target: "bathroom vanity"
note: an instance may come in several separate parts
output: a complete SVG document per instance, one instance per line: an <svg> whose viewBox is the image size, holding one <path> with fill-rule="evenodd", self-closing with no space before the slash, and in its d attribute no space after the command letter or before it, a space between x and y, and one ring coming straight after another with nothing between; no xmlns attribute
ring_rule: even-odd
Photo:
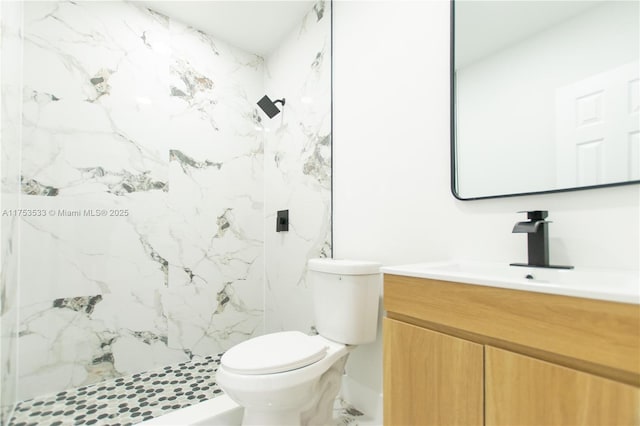
<svg viewBox="0 0 640 426"><path fill-rule="evenodd" d="M489 278L458 268L458 274L440 275L415 267L384 268L384 308L387 314L383 321L384 369L384 425L527 425L640 424L640 308L637 283L633 278L616 293L616 283L604 283L604 296L577 297L568 286L550 279L535 279L536 269L505 269L516 276L503 280L496 274L496 286L491 286Z"/></svg>

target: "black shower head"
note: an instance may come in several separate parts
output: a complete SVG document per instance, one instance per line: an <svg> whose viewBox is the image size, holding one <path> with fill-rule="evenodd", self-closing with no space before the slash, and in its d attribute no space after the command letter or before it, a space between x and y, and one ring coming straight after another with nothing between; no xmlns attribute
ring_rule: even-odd
<svg viewBox="0 0 640 426"><path fill-rule="evenodd" d="M274 104L281 103L284 107L285 103L285 99L284 98L280 100L273 101L266 95L260 99L257 103L260 108L266 113L269 118L272 118L280 112L280 109Z"/></svg>

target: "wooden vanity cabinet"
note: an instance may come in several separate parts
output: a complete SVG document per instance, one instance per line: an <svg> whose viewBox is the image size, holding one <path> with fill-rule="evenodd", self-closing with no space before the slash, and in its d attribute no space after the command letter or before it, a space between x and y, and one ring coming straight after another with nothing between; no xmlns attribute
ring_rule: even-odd
<svg viewBox="0 0 640 426"><path fill-rule="evenodd" d="M384 317L384 375L385 379L384 400L384 425L420 425L424 424L443 425L482 425L483 418L483 346L478 344Z"/></svg>
<svg viewBox="0 0 640 426"><path fill-rule="evenodd" d="M630 425L639 424L638 407L640 396L636 387L597 376L500 349L486 346L485 353L486 425Z"/></svg>
<svg viewBox="0 0 640 426"><path fill-rule="evenodd" d="M404 425L640 425L640 307L636 305L584 299L385 274L384 305L387 315L383 322L384 368L384 424L389 426Z"/></svg>

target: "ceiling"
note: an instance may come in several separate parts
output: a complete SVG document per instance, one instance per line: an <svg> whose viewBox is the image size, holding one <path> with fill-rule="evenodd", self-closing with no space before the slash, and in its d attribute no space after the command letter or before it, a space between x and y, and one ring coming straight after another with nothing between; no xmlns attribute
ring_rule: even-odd
<svg viewBox="0 0 640 426"><path fill-rule="evenodd" d="M273 51L292 30L301 22L303 18L313 7L315 1L305 0L272 1L268 0L188 0L182 1L172 0L146 0L136 2L155 11L159 12L212 35L219 39L243 50L263 56L266 56Z"/></svg>
<svg viewBox="0 0 640 426"><path fill-rule="evenodd" d="M481 1L471 1L457 2L455 13L455 28L456 68L460 68L492 53L521 41L538 33L608 1L597 0L511 1Z"/></svg>

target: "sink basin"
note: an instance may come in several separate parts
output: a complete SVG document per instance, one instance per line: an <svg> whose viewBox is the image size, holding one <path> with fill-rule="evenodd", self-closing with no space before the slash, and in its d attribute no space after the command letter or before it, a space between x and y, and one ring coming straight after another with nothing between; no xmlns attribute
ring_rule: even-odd
<svg viewBox="0 0 640 426"><path fill-rule="evenodd" d="M512 266L506 263L475 262L469 261L449 261L382 267L382 273L400 275L503 288L594 299L636 304L640 304L640 275L639 271L590 268L578 268L567 270Z"/></svg>

